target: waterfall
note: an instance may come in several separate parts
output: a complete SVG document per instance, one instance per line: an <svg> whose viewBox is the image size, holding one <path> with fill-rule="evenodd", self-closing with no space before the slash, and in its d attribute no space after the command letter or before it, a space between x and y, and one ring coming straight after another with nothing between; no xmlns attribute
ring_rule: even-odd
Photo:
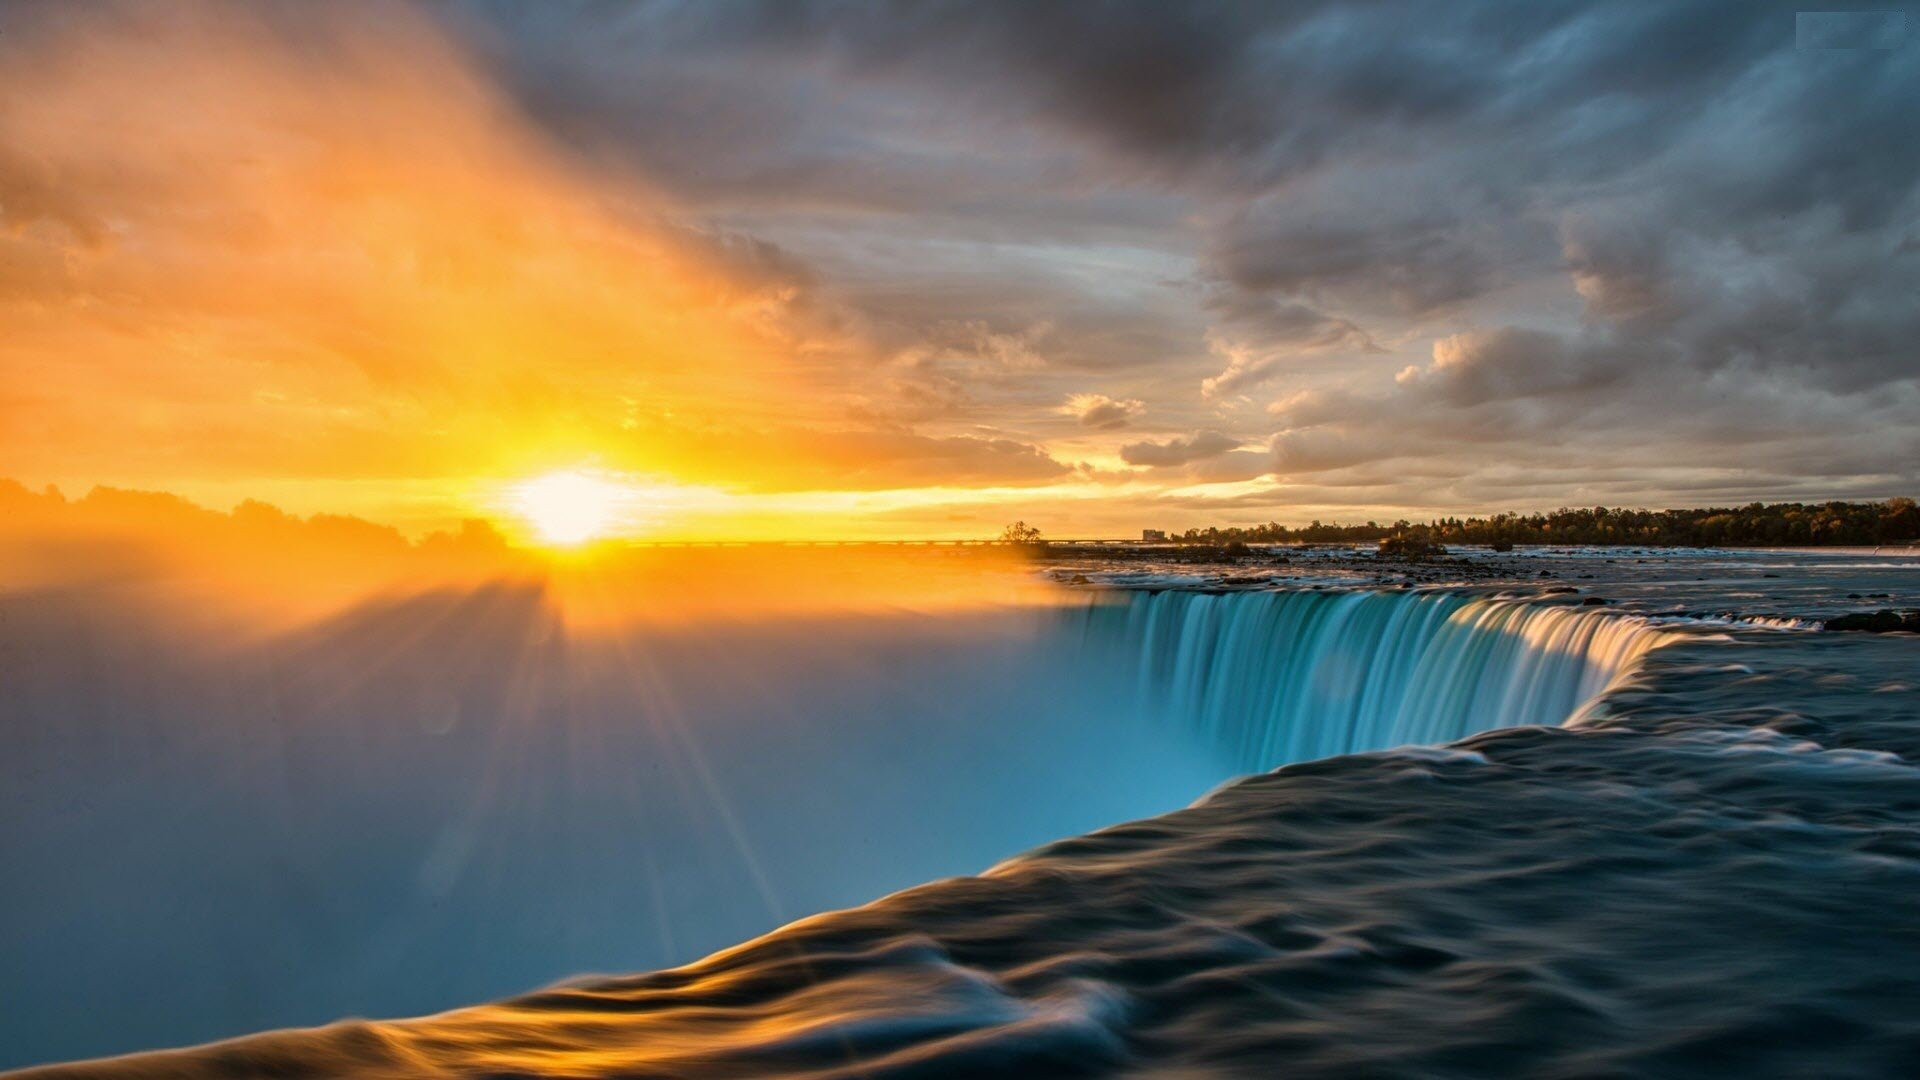
<svg viewBox="0 0 1920 1080"><path fill-rule="evenodd" d="M1092 656L1116 670L1134 669L1138 700L1152 713L1199 729L1242 769L1265 769L1288 763L1409 744L1436 744L1502 726L1563 723L1667 634L1646 620L1585 607L1453 591L1268 591L1228 593L1111 591L1070 612Z"/></svg>

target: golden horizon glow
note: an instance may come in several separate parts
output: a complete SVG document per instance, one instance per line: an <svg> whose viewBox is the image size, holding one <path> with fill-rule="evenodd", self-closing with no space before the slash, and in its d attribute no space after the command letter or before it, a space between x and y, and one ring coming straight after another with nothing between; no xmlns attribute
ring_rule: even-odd
<svg viewBox="0 0 1920 1080"><path fill-rule="evenodd" d="M578 473L612 485L621 512L601 539L692 543L976 540L996 537L1007 522L1020 518L1038 524L1053 538L1135 535L1143 523L1166 527L1214 520L1206 511L1138 512L1130 502L1159 489L1131 483L1096 483L1079 480L1035 486L923 486L864 491L831 490L758 492L687 483L660 473L626 471L603 465L606 456L569 457L527 454L539 461L522 472L406 481L339 479L265 482L245 477L161 486L134 477L0 476L36 492L52 487L76 501L96 490L151 493L224 514L245 503L260 503L303 518L315 515L352 518L418 541L436 532L458 532L466 520L481 519L512 545L533 550L573 549L548 540L518 503L517 489L555 473ZM1264 480L1175 490L1194 501L1217 495L1283 491L1283 486ZM1300 517L1346 520L1348 508L1302 503Z"/></svg>

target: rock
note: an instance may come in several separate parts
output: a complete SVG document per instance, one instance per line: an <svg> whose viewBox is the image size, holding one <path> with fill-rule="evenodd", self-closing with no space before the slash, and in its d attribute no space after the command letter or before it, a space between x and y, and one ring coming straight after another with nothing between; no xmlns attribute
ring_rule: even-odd
<svg viewBox="0 0 1920 1080"><path fill-rule="evenodd" d="M1383 558L1396 558L1416 561L1444 556L1448 553L1444 546L1423 536L1409 535L1383 538L1378 542L1377 555Z"/></svg>
<svg viewBox="0 0 1920 1080"><path fill-rule="evenodd" d="M1590 596L1583 599L1582 606L1602 606L1611 602L1604 598L1596 596Z"/></svg>
<svg viewBox="0 0 1920 1080"><path fill-rule="evenodd" d="M1920 609L1901 612L1887 609L1874 612L1850 613L1827 620L1824 624L1825 630L1884 633L1889 632L1909 632L1920 633Z"/></svg>

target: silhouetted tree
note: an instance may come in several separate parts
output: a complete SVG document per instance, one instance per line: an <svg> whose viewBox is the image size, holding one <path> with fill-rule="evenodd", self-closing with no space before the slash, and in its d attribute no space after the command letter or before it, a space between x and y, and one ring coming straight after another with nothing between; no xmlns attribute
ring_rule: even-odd
<svg viewBox="0 0 1920 1080"><path fill-rule="evenodd" d="M1006 525L999 538L1000 542L1019 545L1036 546L1043 543L1041 529L1027 525L1023 520Z"/></svg>

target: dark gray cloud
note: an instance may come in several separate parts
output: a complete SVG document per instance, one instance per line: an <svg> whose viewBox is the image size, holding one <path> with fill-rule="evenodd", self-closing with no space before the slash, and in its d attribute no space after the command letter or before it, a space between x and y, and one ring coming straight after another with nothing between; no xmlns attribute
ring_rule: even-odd
<svg viewBox="0 0 1920 1080"><path fill-rule="evenodd" d="M1920 410L1920 142L1909 135L1920 86L1920 26L1910 17L1800 16L1791 4L1380 3L454 4L442 10L528 111L571 153L669 190L702 225L778 244L795 278L869 348L874 415L1044 431L1092 371L1112 401L1139 401L1165 426L1260 445L1280 478L1423 461L1419 482L1354 484L1384 502L1416 494L1626 490L1601 443L1632 446L1649 501L1684 492L1894 491L1920 482L1907 451ZM1027 365L954 344L957 326L1016 336L1048 326ZM1494 482L1518 461L1536 470L1536 484ZM1539 448L1545 438L1591 447L1564 460ZM1178 441L1114 447L1121 456L1172 452ZM1126 420L1096 412L1081 434ZM1567 426L1607 427L1604 441Z"/></svg>

